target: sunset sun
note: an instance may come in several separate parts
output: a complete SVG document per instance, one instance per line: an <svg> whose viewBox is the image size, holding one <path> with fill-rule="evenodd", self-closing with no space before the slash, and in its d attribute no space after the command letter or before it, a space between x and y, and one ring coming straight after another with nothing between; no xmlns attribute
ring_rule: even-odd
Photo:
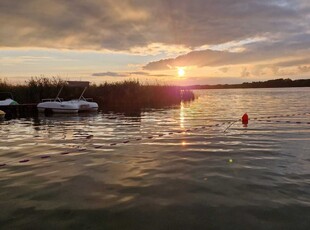
<svg viewBox="0 0 310 230"><path fill-rule="evenodd" d="M183 77L185 74L185 72L184 68L180 67L178 67L178 75L179 77Z"/></svg>

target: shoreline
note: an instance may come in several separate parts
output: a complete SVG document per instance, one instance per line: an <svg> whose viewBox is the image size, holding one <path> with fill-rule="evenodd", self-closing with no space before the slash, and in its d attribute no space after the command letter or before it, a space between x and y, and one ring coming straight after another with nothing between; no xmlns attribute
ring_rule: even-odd
<svg viewBox="0 0 310 230"><path fill-rule="evenodd" d="M310 79L300 79L296 80L286 79L281 78L279 79L270 80L264 81L254 82L248 83L250 82L246 82L239 84L227 84L207 85L197 85L185 86L184 88L192 90L193 89L241 89L246 88L244 89L251 88L283 88L304 87L310 87Z"/></svg>
<svg viewBox="0 0 310 230"><path fill-rule="evenodd" d="M166 85L143 85L136 81L132 80L115 83L107 83L99 85L90 85L85 92L85 98L91 98L98 103L100 110L104 111L127 112L134 112L149 108L160 108L177 105L184 101L191 101L195 99L193 91L178 86ZM34 78L22 85L12 85L5 82L0 82L0 92L10 92L13 94L14 100L21 104L35 104L39 103L46 98L54 98L57 94L60 88L65 85L64 89L59 96L65 100L69 100L78 98L81 92L81 88L66 87L66 81L59 78ZM6 96L3 94L0 100L4 100Z"/></svg>

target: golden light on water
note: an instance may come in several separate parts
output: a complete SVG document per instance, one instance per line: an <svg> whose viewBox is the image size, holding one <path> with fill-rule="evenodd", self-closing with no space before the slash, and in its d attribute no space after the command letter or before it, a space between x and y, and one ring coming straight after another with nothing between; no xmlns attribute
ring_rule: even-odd
<svg viewBox="0 0 310 230"><path fill-rule="evenodd" d="M179 67L177 68L178 74L178 76L181 77L185 76L185 72L186 74L184 67Z"/></svg>
<svg viewBox="0 0 310 230"><path fill-rule="evenodd" d="M185 117L184 107L184 103L182 102L181 101L180 108L180 126L183 130L184 129Z"/></svg>

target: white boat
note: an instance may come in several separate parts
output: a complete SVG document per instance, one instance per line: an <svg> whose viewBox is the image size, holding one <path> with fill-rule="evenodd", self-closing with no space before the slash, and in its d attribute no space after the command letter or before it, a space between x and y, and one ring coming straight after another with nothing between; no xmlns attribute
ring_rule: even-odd
<svg viewBox="0 0 310 230"><path fill-rule="evenodd" d="M2 95L3 93L4 97L2 96L0 97L5 98L4 100L0 100L0 106L18 105L18 104L13 98L12 94L9 92L1 92L0 94Z"/></svg>
<svg viewBox="0 0 310 230"><path fill-rule="evenodd" d="M86 90L89 85L89 82L73 81L67 81L69 87L84 87L84 89L82 93L78 99L68 100L70 101L65 101L61 98L59 98L59 96L64 86L62 86L55 99L43 99L42 102L37 105L38 111L41 112L65 113L91 112L98 111L98 105L97 103L92 101L92 99L86 98L83 97L84 94Z"/></svg>

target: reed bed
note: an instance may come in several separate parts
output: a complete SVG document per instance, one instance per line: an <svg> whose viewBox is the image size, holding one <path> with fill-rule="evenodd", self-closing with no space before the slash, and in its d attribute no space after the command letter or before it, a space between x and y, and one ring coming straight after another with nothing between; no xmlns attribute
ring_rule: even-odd
<svg viewBox="0 0 310 230"><path fill-rule="evenodd" d="M135 110L149 108L160 108L166 106L178 105L182 101L189 101L194 99L194 95L192 91L183 89L182 87L169 85L160 85L142 84L136 80L125 80L127 81L112 83L106 83L98 85L94 84L90 85L84 95L85 98L91 98L99 104L100 109L107 111L113 110L120 111ZM3 80L0 80L0 92L12 92L14 96L14 99L20 103L38 103L43 99L56 97L59 90L66 82L60 78L56 78L34 77L22 84L16 85L10 84ZM65 87L59 96L65 100L73 99L78 97L83 90L80 88Z"/></svg>

